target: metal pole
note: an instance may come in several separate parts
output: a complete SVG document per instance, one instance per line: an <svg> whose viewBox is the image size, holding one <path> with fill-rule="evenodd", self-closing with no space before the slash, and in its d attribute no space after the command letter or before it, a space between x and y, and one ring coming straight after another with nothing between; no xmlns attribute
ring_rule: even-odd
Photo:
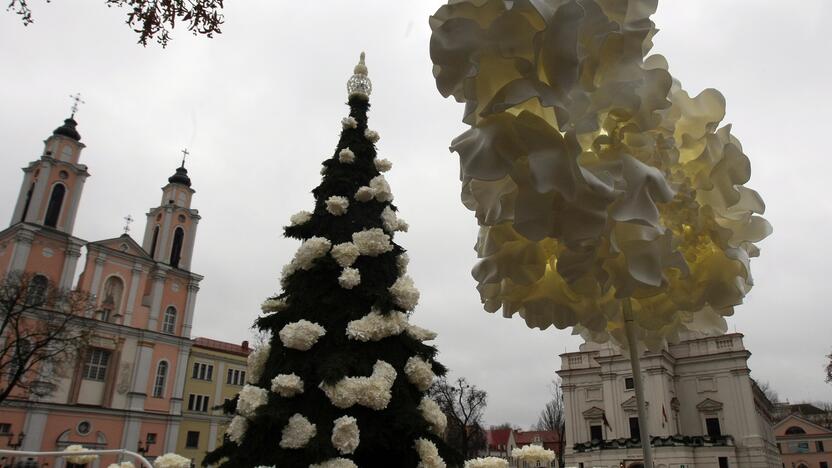
<svg viewBox="0 0 832 468"><path fill-rule="evenodd" d="M648 423L639 355L635 338L635 333L633 324L631 299L628 297L622 300L622 305L626 335L628 341L631 366L633 374L634 387L638 408L638 415L640 435L643 450L644 468L654 468L652 449L649 433Z"/></svg>

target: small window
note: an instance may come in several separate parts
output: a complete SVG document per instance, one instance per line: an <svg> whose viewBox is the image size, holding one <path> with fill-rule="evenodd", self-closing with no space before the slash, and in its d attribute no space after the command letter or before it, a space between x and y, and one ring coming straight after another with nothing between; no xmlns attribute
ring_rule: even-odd
<svg viewBox="0 0 832 468"><path fill-rule="evenodd" d="M590 428L590 440L594 441L596 440L600 441L603 440L603 435L602 426L600 425L591 425Z"/></svg>
<svg viewBox="0 0 832 468"><path fill-rule="evenodd" d="M213 365L202 363L196 362L193 366L192 379L205 380L209 381L212 380L213 369Z"/></svg>
<svg viewBox="0 0 832 468"><path fill-rule="evenodd" d="M639 422L637 417L630 417L629 420L630 437L633 439L640 439L640 431Z"/></svg>
<svg viewBox="0 0 832 468"><path fill-rule="evenodd" d="M186 437L186 448L198 448L199 444L199 439L200 433L197 431L188 431Z"/></svg>
<svg viewBox="0 0 832 468"><path fill-rule="evenodd" d="M175 268L179 268L179 263L181 259L181 252L183 244L184 238L184 231L181 227L177 227L174 233L173 241L171 249L170 261L170 265Z"/></svg>
<svg viewBox="0 0 832 468"><path fill-rule="evenodd" d="M729 468L728 458L726 457L718 457L718 462L719 468Z"/></svg>
<svg viewBox="0 0 832 468"><path fill-rule="evenodd" d="M805 434L805 430L800 427L796 426L790 426L785 432L785 434L790 435L801 434Z"/></svg>
<svg viewBox="0 0 832 468"><path fill-rule="evenodd" d="M110 358L110 351L102 349L94 348L89 351L85 364L83 374L83 379L91 380L104 381L106 377L108 363Z"/></svg>
<svg viewBox="0 0 832 468"><path fill-rule="evenodd" d="M0 423L0 435L10 434L11 432L11 424L9 423Z"/></svg>
<svg viewBox="0 0 832 468"><path fill-rule="evenodd" d="M79 422L76 427L76 431L79 435L84 436L88 435L90 432L92 428L91 423L88 421L84 420L84 421Z"/></svg>
<svg viewBox="0 0 832 468"><path fill-rule="evenodd" d="M208 405L209 399L207 395L202 395L190 394L188 402L188 411L204 412L208 412Z"/></svg>
<svg viewBox="0 0 832 468"><path fill-rule="evenodd" d="M163 322L162 332L168 334L173 334L175 333L177 313L175 308L171 306L167 308L164 315Z"/></svg>
<svg viewBox="0 0 832 468"><path fill-rule="evenodd" d="M57 184L53 187L48 206L44 222L44 225L50 227L56 227L60 216L62 205L65 195L66 189L63 184Z"/></svg>
<svg viewBox="0 0 832 468"><path fill-rule="evenodd" d="M155 433L147 433L146 438L146 443L149 445L155 444L157 441L157 434Z"/></svg>
<svg viewBox="0 0 832 468"><path fill-rule="evenodd" d="M27 192L24 207L21 218L20 217L20 222L24 222L26 219L30 205L33 192L35 185L33 182Z"/></svg>
<svg viewBox="0 0 832 468"><path fill-rule="evenodd" d="M159 227L158 225L154 227L151 244L149 253L152 258L155 258L156 249L159 233Z"/></svg>
<svg viewBox="0 0 832 468"><path fill-rule="evenodd" d="M153 398L162 398L164 394L165 387L166 381L166 377L168 369L168 363L165 361L160 361L157 367L157 371L153 391Z"/></svg>
<svg viewBox="0 0 832 468"><path fill-rule="evenodd" d="M25 303L29 306L42 306L46 301L47 292L49 287L49 281L47 277L43 275L37 274L30 281L26 293L26 298Z"/></svg>
<svg viewBox="0 0 832 468"><path fill-rule="evenodd" d="M820 468L828 468L828 462L824 461L822 461L818 464L820 464Z"/></svg>
<svg viewBox="0 0 832 468"><path fill-rule="evenodd" d="M624 380L626 390L630 390L634 389L634 378L632 377L626 377Z"/></svg>
<svg viewBox="0 0 832 468"><path fill-rule="evenodd" d="M245 382L245 371L237 369L228 369L226 383L229 385L242 386Z"/></svg>
<svg viewBox="0 0 832 468"><path fill-rule="evenodd" d="M819 452L824 452L824 446L823 441L816 441L816 451Z"/></svg>
<svg viewBox="0 0 832 468"><path fill-rule="evenodd" d="M718 437L722 435L721 434L719 419L714 417L706 418L705 422L706 422L707 435L714 437Z"/></svg>

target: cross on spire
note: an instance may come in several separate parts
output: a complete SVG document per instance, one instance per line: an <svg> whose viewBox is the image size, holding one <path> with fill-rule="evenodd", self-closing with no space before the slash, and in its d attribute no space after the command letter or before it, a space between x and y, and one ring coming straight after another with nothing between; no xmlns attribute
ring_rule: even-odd
<svg viewBox="0 0 832 468"><path fill-rule="evenodd" d="M183 154L181 167L184 167L185 162L186 158L190 154L187 148L181 150L182 154Z"/></svg>
<svg viewBox="0 0 832 468"><path fill-rule="evenodd" d="M130 230L130 225L134 220L130 214L127 215L127 216L123 218L125 222L125 225L123 229L124 230L124 234L128 234Z"/></svg>
<svg viewBox="0 0 832 468"><path fill-rule="evenodd" d="M81 99L81 94L79 93L74 94L76 95L70 95L69 97L73 99L73 104L71 108L72 112L71 114L71 118L73 118L77 111L79 106L79 104L83 104L86 102Z"/></svg>

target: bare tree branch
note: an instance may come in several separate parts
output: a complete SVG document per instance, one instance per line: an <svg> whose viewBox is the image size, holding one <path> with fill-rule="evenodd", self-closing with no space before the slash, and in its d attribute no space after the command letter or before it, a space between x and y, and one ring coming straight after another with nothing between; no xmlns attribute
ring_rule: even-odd
<svg viewBox="0 0 832 468"><path fill-rule="evenodd" d="M552 381L551 388L552 399L547 403L542 411L541 411L537 425L537 430L554 432L557 437L558 443L558 451L557 449L559 466L563 466L563 457L565 441L565 409L562 391L559 378Z"/></svg>
<svg viewBox="0 0 832 468"><path fill-rule="evenodd" d="M443 377L436 381L428 391L429 395L434 399L448 419L448 426L446 432L446 439L448 443L468 458L476 455L476 451L486 446L485 432L482 427L482 417L487 404L487 393L468 383L465 378L459 378L451 384Z"/></svg>

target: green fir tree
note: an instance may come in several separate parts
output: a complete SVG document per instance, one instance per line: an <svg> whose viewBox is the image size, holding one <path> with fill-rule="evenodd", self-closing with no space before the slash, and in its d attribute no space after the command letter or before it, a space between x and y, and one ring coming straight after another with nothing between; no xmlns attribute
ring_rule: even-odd
<svg viewBox="0 0 832 468"><path fill-rule="evenodd" d="M271 332L270 344L253 352L249 359L248 383L226 409L234 415L222 446L207 456L204 463L236 468L267 467L339 468L406 467L439 468L458 465L461 458L441 440L446 422L444 414L425 394L435 376L445 375L445 368L434 360L438 350L424 343L436 337L434 333L408 323L420 295L406 273L408 258L403 248L393 242L394 232L406 230L408 225L397 217L390 188L382 174L392 167L389 161L376 158L377 133L366 127L371 87L363 55L348 83L350 115L342 120L343 131L333 157L323 162L322 183L314 190L315 212L301 212L291 217L291 225L285 228L285 235L303 241L293 260L283 269L282 293L263 303L264 314L255 323L259 329Z"/></svg>

